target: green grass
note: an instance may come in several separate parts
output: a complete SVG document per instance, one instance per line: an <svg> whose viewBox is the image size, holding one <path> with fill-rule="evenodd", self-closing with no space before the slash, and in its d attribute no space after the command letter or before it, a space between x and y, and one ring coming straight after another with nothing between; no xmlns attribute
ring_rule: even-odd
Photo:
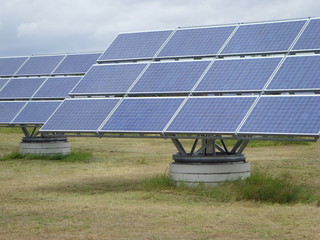
<svg viewBox="0 0 320 240"><path fill-rule="evenodd" d="M249 178L242 181L226 182L216 187L208 187L202 184L192 188L184 185L175 186L174 182L166 175L159 175L144 181L144 188L148 191L154 191L169 190L181 194L194 195L209 198L221 202L244 201L253 201L267 203L289 204L294 203L303 203L320 202L320 196L313 194L311 189L292 183L290 177L286 174L280 177L273 177L263 173L254 172Z"/></svg>
<svg viewBox="0 0 320 240"><path fill-rule="evenodd" d="M92 154L87 152L72 152L69 154L58 154L50 155L30 154L22 154L18 152L14 152L12 153L7 155L0 159L0 160L4 161L9 160L19 159L34 160L56 160L66 162L81 162L90 160L91 157L92 159Z"/></svg>

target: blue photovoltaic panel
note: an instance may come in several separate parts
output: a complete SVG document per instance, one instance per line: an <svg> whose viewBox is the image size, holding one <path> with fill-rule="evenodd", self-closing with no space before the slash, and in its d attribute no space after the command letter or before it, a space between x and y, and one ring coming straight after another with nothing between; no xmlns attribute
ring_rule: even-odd
<svg viewBox="0 0 320 240"><path fill-rule="evenodd" d="M202 132L211 133L234 133L257 97L194 97L188 99L188 100L166 131L167 132L204 133Z"/></svg>
<svg viewBox="0 0 320 240"><path fill-rule="evenodd" d="M320 19L313 19L315 20L311 20L306 28L293 48L293 50L307 50L320 49Z"/></svg>
<svg viewBox="0 0 320 240"><path fill-rule="evenodd" d="M95 64L97 60L101 54L99 53L97 54L77 54L69 55L65 58L54 72L54 74L83 74L87 72L93 64Z"/></svg>
<svg viewBox="0 0 320 240"><path fill-rule="evenodd" d="M0 94L0 99L20 99L31 98L32 96L45 80L45 78L12 78L8 83L1 91Z"/></svg>
<svg viewBox="0 0 320 240"><path fill-rule="evenodd" d="M9 124L13 119L26 103L25 101L16 101L12 102L0 101L0 124Z"/></svg>
<svg viewBox="0 0 320 240"><path fill-rule="evenodd" d="M27 59L27 57L10 57L6 58L0 58L0 76L13 76L16 72L22 65Z"/></svg>
<svg viewBox="0 0 320 240"><path fill-rule="evenodd" d="M51 77L53 78L48 78L46 81L36 93L33 97L34 98L47 99L56 99L67 98L69 97L69 93L79 81L80 81L81 77Z"/></svg>
<svg viewBox="0 0 320 240"><path fill-rule="evenodd" d="M252 59L221 60L216 60L210 68L195 90L197 92L210 92L233 91L239 91L262 90L265 85L279 63L282 58L254 58Z"/></svg>
<svg viewBox="0 0 320 240"><path fill-rule="evenodd" d="M1 90L4 86L9 80L9 79L4 78L0 78L0 92Z"/></svg>
<svg viewBox="0 0 320 240"><path fill-rule="evenodd" d="M293 90L316 89L320 89L320 56L298 56L296 57L287 57L279 70L267 88L267 90Z"/></svg>
<svg viewBox="0 0 320 240"><path fill-rule="evenodd" d="M117 37L102 55L98 61L110 61L114 60L137 59L148 59L153 58L156 53L172 32L172 30L167 31L157 31L143 32L129 33L119 34Z"/></svg>
<svg viewBox="0 0 320 240"><path fill-rule="evenodd" d="M56 132L61 132L65 131L70 132L96 132L105 119L115 106L120 99L68 99L63 102L58 109L52 116L44 125L41 129L41 131Z"/></svg>
<svg viewBox="0 0 320 240"><path fill-rule="evenodd" d="M61 56L35 56L28 59L28 60L18 72L16 75L19 76L41 75L48 75L52 73L53 71L58 65L64 57L65 56L59 55Z"/></svg>
<svg viewBox="0 0 320 240"><path fill-rule="evenodd" d="M318 135L320 129L319 125L320 119L320 96L276 96L278 97L270 96L263 96L254 108L242 127L239 132L243 134L249 133L262 134L295 134Z"/></svg>
<svg viewBox="0 0 320 240"><path fill-rule="evenodd" d="M153 93L176 92L190 92L193 87L204 71L207 67L211 61L189 61L187 62L168 62L152 63L133 88L130 93Z"/></svg>
<svg viewBox="0 0 320 240"><path fill-rule="evenodd" d="M115 93L125 93L146 66L148 64L114 64L110 65L96 65L92 67L89 71L82 79L79 83L71 93L71 95L82 94L92 94Z"/></svg>
<svg viewBox="0 0 320 240"><path fill-rule="evenodd" d="M172 37L161 51L157 57L187 56L200 56L213 55L217 54L219 50L228 38L232 32L235 28L235 26L230 26L226 27L218 27L204 28L184 29L180 29L176 31Z"/></svg>
<svg viewBox="0 0 320 240"><path fill-rule="evenodd" d="M107 122L103 127L101 131L104 132L161 132L165 127L184 99L185 98L134 98L128 99L127 97L120 105Z"/></svg>
<svg viewBox="0 0 320 240"><path fill-rule="evenodd" d="M61 103L63 101L30 101L12 122L12 124L41 124L45 123L48 119Z"/></svg>
<svg viewBox="0 0 320 240"><path fill-rule="evenodd" d="M245 25L241 25L222 52L222 54L254 53L276 52L287 51L295 39L298 34L305 23L305 19L300 21L294 21L271 23L255 24Z"/></svg>

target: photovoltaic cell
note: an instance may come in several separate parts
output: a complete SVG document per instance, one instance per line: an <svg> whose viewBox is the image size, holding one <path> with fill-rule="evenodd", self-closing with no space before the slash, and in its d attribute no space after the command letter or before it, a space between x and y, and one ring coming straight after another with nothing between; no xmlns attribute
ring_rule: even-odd
<svg viewBox="0 0 320 240"><path fill-rule="evenodd" d="M26 103L25 101L13 101L15 102L9 101L0 101L0 124L9 124L13 119Z"/></svg>
<svg viewBox="0 0 320 240"><path fill-rule="evenodd" d="M195 90L195 92L212 92L235 91L240 91L261 90L267 82L268 80L279 63L282 58L257 58L255 59L247 59L225 60L216 60L210 68Z"/></svg>
<svg viewBox="0 0 320 240"><path fill-rule="evenodd" d="M67 98L69 97L69 93L79 81L80 81L81 77L51 77L53 78L48 78L46 81L36 93L33 97L33 99L37 98L44 99L56 99Z"/></svg>
<svg viewBox="0 0 320 240"><path fill-rule="evenodd" d="M297 42L293 48L293 50L307 50L320 49L320 19L314 19L310 21L307 27L302 34Z"/></svg>
<svg viewBox="0 0 320 240"><path fill-rule="evenodd" d="M200 56L213 55L217 54L219 50L232 32L235 28L235 26L229 26L227 27L218 27L204 28L184 29L180 29L176 31L172 37L161 51L157 57L187 56Z"/></svg>
<svg viewBox="0 0 320 240"><path fill-rule="evenodd" d="M22 65L27 59L27 57L10 57L6 58L0 58L0 76L13 76L15 73Z"/></svg>
<svg viewBox="0 0 320 240"><path fill-rule="evenodd" d="M145 32L127 33L119 34L117 37L101 56L98 61L110 61L114 60L135 59L148 59L153 58L156 53L172 32L172 30L167 31L155 31Z"/></svg>
<svg viewBox="0 0 320 240"><path fill-rule="evenodd" d="M110 65L96 65L92 67L89 71L82 79L79 83L71 93L71 95L82 94L92 94L115 93L125 93L146 66L146 64L114 64Z"/></svg>
<svg viewBox="0 0 320 240"><path fill-rule="evenodd" d="M97 54L75 54L69 55L65 58L54 72L54 74L83 74L87 72L93 64L95 64L97 60L101 54L99 53Z"/></svg>
<svg viewBox="0 0 320 240"><path fill-rule="evenodd" d="M231 39L222 52L222 54L256 53L275 52L287 51L293 42L303 26L307 20L302 20L300 21L294 21L271 23L255 24L245 25L241 25Z"/></svg>
<svg viewBox="0 0 320 240"><path fill-rule="evenodd" d="M57 110L52 116L44 125L41 129L41 131L54 132L61 132L65 131L70 132L96 132L105 119L112 110L119 100L120 99L66 99L60 106Z"/></svg>
<svg viewBox="0 0 320 240"><path fill-rule="evenodd" d="M22 99L31 98L31 97L41 85L45 80L45 78L12 78L8 83L1 91L0 94L0 99Z"/></svg>
<svg viewBox="0 0 320 240"><path fill-rule="evenodd" d="M234 133L257 97L197 97L193 98L189 98L169 127L165 132L197 133Z"/></svg>
<svg viewBox="0 0 320 240"><path fill-rule="evenodd" d="M295 57L287 57L279 70L267 88L267 90L295 90L320 89L320 56L299 56Z"/></svg>
<svg viewBox="0 0 320 240"><path fill-rule="evenodd" d="M120 105L103 127L101 131L104 132L161 132L165 127L184 99L182 98L134 98L128 99L127 97Z"/></svg>
<svg viewBox="0 0 320 240"><path fill-rule="evenodd" d="M129 93L154 93L177 92L190 92L193 87L211 61L189 61L187 62L168 62L152 63L133 88Z"/></svg>
<svg viewBox="0 0 320 240"><path fill-rule="evenodd" d="M30 101L12 122L11 124L41 124L45 123L48 119L61 103L63 101Z"/></svg>
<svg viewBox="0 0 320 240"><path fill-rule="evenodd" d="M59 55L61 56L35 56L28 59L28 60L18 72L16 75L19 76L23 76L42 75L48 75L52 73L53 71L58 65L64 57L65 56Z"/></svg>
<svg viewBox="0 0 320 240"><path fill-rule="evenodd" d="M320 128L319 124L320 120L320 96L263 96L258 102L240 130L239 133L246 134L254 133L255 134L295 134L318 135Z"/></svg>

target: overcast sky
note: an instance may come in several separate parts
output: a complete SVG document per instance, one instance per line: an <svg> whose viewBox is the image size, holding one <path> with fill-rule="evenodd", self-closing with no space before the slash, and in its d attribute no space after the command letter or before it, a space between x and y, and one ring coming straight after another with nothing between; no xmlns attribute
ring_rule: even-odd
<svg viewBox="0 0 320 240"><path fill-rule="evenodd" d="M211 25L229 23L278 19L296 18L314 16L320 16L320 0L314 0L0 0L0 56L14 56L38 54L48 54L74 52L104 51L119 32L174 28L180 26Z"/></svg>

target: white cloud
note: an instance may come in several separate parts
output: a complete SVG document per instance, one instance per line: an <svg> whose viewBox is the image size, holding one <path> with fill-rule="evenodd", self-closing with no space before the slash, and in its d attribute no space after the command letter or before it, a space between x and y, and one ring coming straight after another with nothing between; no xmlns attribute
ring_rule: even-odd
<svg viewBox="0 0 320 240"><path fill-rule="evenodd" d="M158 29L166 29L182 26L206 25L239 22L314 16L318 15L320 11L320 0L314 0L197 0L78 0L1 0L0 13L0 55L27 55L32 54L100 50L104 50L116 36L119 32Z"/></svg>

